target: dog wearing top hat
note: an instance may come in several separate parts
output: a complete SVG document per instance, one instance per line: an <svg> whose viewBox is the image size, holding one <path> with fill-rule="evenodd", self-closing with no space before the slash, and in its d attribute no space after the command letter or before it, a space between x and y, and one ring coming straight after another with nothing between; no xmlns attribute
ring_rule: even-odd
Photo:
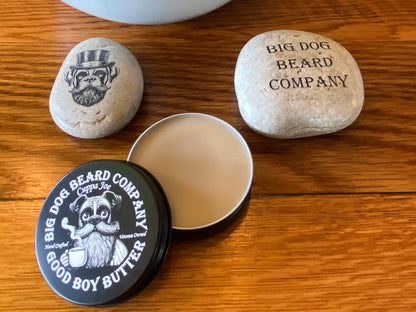
<svg viewBox="0 0 416 312"><path fill-rule="evenodd" d="M115 67L115 62L109 62L110 51L99 49L95 50L89 50L83 51L77 54L77 65L71 66L65 77L65 81L69 84L71 93L74 101L80 105L88 107L98 103L104 98L112 82L119 74L119 68Z"/></svg>

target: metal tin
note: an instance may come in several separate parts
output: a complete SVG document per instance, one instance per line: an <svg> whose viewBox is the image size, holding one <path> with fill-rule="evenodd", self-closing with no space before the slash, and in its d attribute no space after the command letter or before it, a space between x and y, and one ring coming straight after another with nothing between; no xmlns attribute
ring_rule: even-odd
<svg viewBox="0 0 416 312"><path fill-rule="evenodd" d="M81 165L65 175L55 186L46 199L39 215L35 240L37 260L43 276L56 293L68 300L78 304L104 306L117 304L135 295L153 279L166 255L171 237L171 220L168 202L161 186L147 170L129 162L114 160L98 160Z"/></svg>
<svg viewBox="0 0 416 312"><path fill-rule="evenodd" d="M135 142L128 156L128 161L138 164L150 171L161 184L169 199L172 216L172 225L175 232L205 231L210 228L224 223L235 215L249 198L253 175L253 163L251 154L248 146L241 134L230 125L222 120L212 116L198 113L186 113L171 116L160 121L148 128Z"/></svg>
<svg viewBox="0 0 416 312"><path fill-rule="evenodd" d="M249 199L253 173L253 162L247 143L237 131L224 121L209 115L188 113L171 116L153 125L141 135L132 148L127 161L113 160L98 160L84 164L67 173L55 186L47 197L39 215L35 240L37 261L44 277L53 290L68 301L83 305L108 306L125 301L140 292L154 277L165 258L168 250L173 228L178 238L200 237L212 233L229 224Z"/></svg>

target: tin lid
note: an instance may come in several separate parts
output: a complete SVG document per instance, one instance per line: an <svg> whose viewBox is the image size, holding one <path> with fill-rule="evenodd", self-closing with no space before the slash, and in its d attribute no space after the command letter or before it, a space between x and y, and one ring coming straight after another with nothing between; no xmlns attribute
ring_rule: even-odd
<svg viewBox="0 0 416 312"><path fill-rule="evenodd" d="M199 113L185 113L171 116L161 120L150 127L137 139L129 153L128 160L145 168L153 174L162 186L169 200L172 217L172 226L176 233L183 238L185 233L205 232L209 234L221 224L227 224L237 213L249 199L253 176L253 162L249 147L239 132L229 124L222 120L213 116Z"/></svg>
<svg viewBox="0 0 416 312"><path fill-rule="evenodd" d="M55 186L47 197L39 215L35 240L37 261L44 277L53 290L64 298L77 304L105 306L119 303L135 295L153 279L166 255L171 237L171 220L168 202L162 188L153 176L146 169L126 161L110 160L99 160L84 164L67 173Z"/></svg>

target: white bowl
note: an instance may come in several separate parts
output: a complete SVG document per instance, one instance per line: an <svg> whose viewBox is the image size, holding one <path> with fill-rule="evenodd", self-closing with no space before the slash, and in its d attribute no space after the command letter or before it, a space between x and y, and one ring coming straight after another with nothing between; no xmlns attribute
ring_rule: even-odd
<svg viewBox="0 0 416 312"><path fill-rule="evenodd" d="M199 16L214 10L232 0L88 0L60 0L71 6L92 15L109 20L120 22L136 24L157 24L177 22Z"/></svg>

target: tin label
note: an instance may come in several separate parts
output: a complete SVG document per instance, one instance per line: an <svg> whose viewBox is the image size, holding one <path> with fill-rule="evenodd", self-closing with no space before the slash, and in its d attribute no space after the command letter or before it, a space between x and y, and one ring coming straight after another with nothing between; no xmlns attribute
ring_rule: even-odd
<svg viewBox="0 0 416 312"><path fill-rule="evenodd" d="M127 166L98 166L87 167L77 168L62 179L55 187L46 200L40 215L36 237L38 261L44 275L52 287L61 295L72 301L89 302L92 292L98 301L108 301L121 295L135 284L147 265L153 252L154 242L151 225L153 221L148 222L148 217L155 220L154 209L148 209L155 205L153 197L149 196L145 181L138 173Z"/></svg>

